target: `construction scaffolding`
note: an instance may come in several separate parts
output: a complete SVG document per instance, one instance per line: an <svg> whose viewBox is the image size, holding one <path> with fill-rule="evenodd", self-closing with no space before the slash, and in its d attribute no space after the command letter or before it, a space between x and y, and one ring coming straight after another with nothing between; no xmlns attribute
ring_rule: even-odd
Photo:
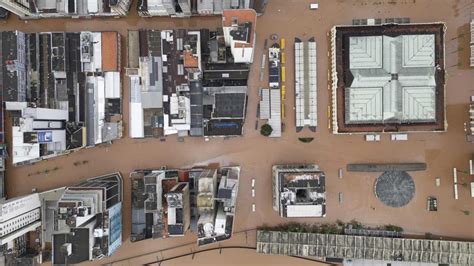
<svg viewBox="0 0 474 266"><path fill-rule="evenodd" d="M259 230L257 233L257 252L265 254L294 256L356 259L416 262L448 264L470 265L474 264L474 242L469 242L434 240L379 237L345 235L329 234L303 233L282 232L274 231L263 231Z"/></svg>

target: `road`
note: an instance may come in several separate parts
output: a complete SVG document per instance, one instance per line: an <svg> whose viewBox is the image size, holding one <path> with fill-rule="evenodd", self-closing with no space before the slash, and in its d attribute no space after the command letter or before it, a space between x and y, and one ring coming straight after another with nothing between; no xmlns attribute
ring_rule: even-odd
<svg viewBox="0 0 474 266"><path fill-rule="evenodd" d="M329 222L337 220L349 221L353 219L371 225L397 224L410 233L423 234L427 232L450 237L474 239L474 217L463 214L462 210L474 211L474 203L467 188L460 186L458 200L454 200L452 169L468 170L468 161L474 152L474 146L465 141L463 124L468 118L468 97L474 94L474 70L467 68L469 34L467 24L470 20L470 0L443 1L439 0L320 0L320 9L316 11L309 10L309 0L271 0L265 13L257 22L257 48L250 82L248 110L244 136L227 140L219 138L206 142L200 138L187 138L181 143L173 136L162 142L156 139L135 140L126 137L110 145L92 148L29 166L15 167L8 165L6 189L9 197L23 195L35 188L41 191L74 183L86 178L118 170L126 177L134 169L159 167L165 165L172 167L186 167L216 163L223 165L241 165L242 172L235 225L235 231L252 229L261 224L277 224L291 220L281 218L271 208L271 165L281 163L317 163L327 174L327 217L320 219L290 219L303 222ZM387 18L392 17L410 17L412 22L445 21L447 26L446 40L447 96L446 94L448 128L446 133L423 133L409 134L409 140L404 142L391 142L388 135L383 135L380 142L366 143L361 135L333 135L328 128L327 112L330 101L327 78L329 41L327 35L333 25L352 24L352 18ZM259 71L264 42L273 32L286 39L287 90L285 130L281 139L263 138L255 129L258 88L267 84L259 79ZM219 27L221 18L170 19L166 18L141 19L133 11L131 16L123 19L66 20L60 19L23 22L13 16L1 28L37 31L117 30L125 37L128 29L153 28L158 29ZM318 57L318 129L316 134L306 130L296 134L294 123L294 54L292 49L294 37L310 38L316 37ZM373 190L376 173L344 173L343 178L338 178L338 170L350 163L367 163L371 162L386 163L415 162L427 162L427 171L412 173L416 187L415 197L407 206L397 209L384 206L374 195ZM124 243L113 257L89 264L107 263L122 260L113 265L133 265L157 260L157 256L167 257L182 254L198 248L193 245L158 253L155 251L195 241L194 236L189 233L183 238L160 240L148 240L133 244L129 242L130 228L130 180L125 177L123 231ZM209 255L217 265L246 262L250 265L301 264L293 258L273 258L246 251L225 250L226 256ZM221 245L255 245L255 236L252 232L239 234ZM438 212L426 212L426 196L437 196L439 208ZM127 127L129 92L124 89L124 120ZM190 257L162 263L162 265L179 265L191 262ZM207 258L197 259L205 255L196 255L194 262L198 265L209 265ZM256 178L256 198L251 197L251 178ZM315 137L312 143L300 143L296 137ZM122 39L122 63L126 62L126 41ZM461 172L459 177L463 183L473 179ZM60 169L46 174L33 174L55 167ZM344 192L344 204L338 202L338 192ZM441 186L435 187L435 177L441 177ZM75 167L74 161L90 161ZM251 211L252 202L256 204L256 212Z"/></svg>

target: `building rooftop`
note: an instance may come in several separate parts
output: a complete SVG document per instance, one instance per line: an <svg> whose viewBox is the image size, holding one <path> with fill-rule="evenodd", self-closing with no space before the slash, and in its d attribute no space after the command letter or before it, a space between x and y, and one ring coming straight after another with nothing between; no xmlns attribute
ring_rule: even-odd
<svg viewBox="0 0 474 266"><path fill-rule="evenodd" d="M231 50L236 62L245 63L252 63L253 59L253 48L255 44L256 32L257 13L252 9L227 9L223 11L222 18L222 22L224 30L225 41L227 46L230 46Z"/></svg>
<svg viewBox="0 0 474 266"><path fill-rule="evenodd" d="M412 121L434 121L436 106L435 88L434 47L434 34L426 35L403 35L395 37L383 36L349 37L349 61L351 73L354 77L351 85L346 88L346 123L371 122L382 122L387 120Z"/></svg>
<svg viewBox="0 0 474 266"><path fill-rule="evenodd" d="M120 64L120 35L116 32L78 32L74 33L50 32L39 33L3 32L1 46L3 54L8 54L9 58L2 72L3 97L7 111L11 111L13 119L13 163L27 163L47 157L51 157L63 154L67 151L112 141L122 136L122 115ZM52 74L45 76L39 74L45 72ZM8 41L8 47L4 41Z"/></svg>
<svg viewBox="0 0 474 266"><path fill-rule="evenodd" d="M198 68L199 66L199 58L193 55L193 52L189 50L185 50L187 51L184 51L184 67L189 68Z"/></svg>
<svg viewBox="0 0 474 266"><path fill-rule="evenodd" d="M233 230L233 223L236 205L240 172L240 167L223 167L218 169L198 168L177 170L173 169L151 170L138 170L131 173L132 185L132 241L137 241L149 238L176 236L182 236L190 227L198 236L198 244L201 245L224 240L231 237ZM147 203L154 202L152 210L147 207Z"/></svg>
<svg viewBox="0 0 474 266"><path fill-rule="evenodd" d="M272 168L274 182L274 209L277 210L282 217L324 217L326 212L325 175L316 165L277 165Z"/></svg>
<svg viewBox="0 0 474 266"><path fill-rule="evenodd" d="M113 173L102 176L92 178L73 186L67 187L58 202L55 216L53 238L52 242L53 256L52 260L53 264L75 264L91 260L96 260L106 256L110 256L121 246L122 240L122 216L123 182L122 177L120 173Z"/></svg>
<svg viewBox="0 0 474 266"><path fill-rule="evenodd" d="M139 60L132 59L134 68L127 69L131 94L130 111L130 130L132 138L155 137L161 137L174 134L181 136L229 136L242 135L242 130L245 114L247 98L247 81L249 73L249 65L245 63L236 63L229 48L224 41L224 37L220 31L179 29L181 30L141 30L137 33L133 31L128 32L132 43L132 48ZM212 52L220 53L220 59L213 60ZM135 52L138 45L139 53Z"/></svg>
<svg viewBox="0 0 474 266"><path fill-rule="evenodd" d="M268 137L281 137L282 132L281 113L281 93L279 89L271 88L273 89L261 88L260 112L259 117L261 119L267 119L268 124L273 128L272 132Z"/></svg>
<svg viewBox="0 0 474 266"><path fill-rule="evenodd" d="M317 54L316 43L312 37L306 43L295 37L295 96L296 118L296 124L297 130L300 130L307 125L312 131L316 131L317 121Z"/></svg>
<svg viewBox="0 0 474 266"><path fill-rule="evenodd" d="M372 261L395 261L421 263L450 264L469 265L474 262L474 243L470 242L401 238L397 238L327 234L301 233L282 232L272 231L259 231L257 233L257 252L266 254L300 256L305 257L316 257L348 259L363 259Z"/></svg>
<svg viewBox="0 0 474 266"><path fill-rule="evenodd" d="M214 95L215 99L215 105L213 114L213 118L242 118L244 117L246 98L246 92L242 93L217 93Z"/></svg>
<svg viewBox="0 0 474 266"><path fill-rule="evenodd" d="M368 26L336 26L333 30L333 42L341 55L333 54L333 61L336 80L333 80L333 96L336 100L337 106L333 106L334 130L340 133L351 132L392 131L441 131L445 129L444 100L444 24L439 23L431 24L399 24Z"/></svg>
<svg viewBox="0 0 474 266"><path fill-rule="evenodd" d="M120 71L119 58L120 53L118 52L120 40L118 32L101 32L102 40L102 48L103 46L102 53L102 69L104 72L109 71Z"/></svg>

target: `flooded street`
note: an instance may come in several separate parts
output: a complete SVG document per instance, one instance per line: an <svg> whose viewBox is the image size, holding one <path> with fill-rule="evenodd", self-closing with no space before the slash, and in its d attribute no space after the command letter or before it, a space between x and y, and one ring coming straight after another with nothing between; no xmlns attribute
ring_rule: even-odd
<svg viewBox="0 0 474 266"><path fill-rule="evenodd" d="M369 225L395 224L404 228L407 233L423 234L427 232L450 237L474 239L474 201L467 187L459 186L459 200L454 200L453 183L453 167L467 172L474 150L474 145L465 141L464 124L468 119L468 104L470 95L474 95L474 69L467 68L469 34L467 25L470 20L469 0L319 0L319 10L309 10L309 0L270 0L265 14L257 20L257 43L249 85L249 99L244 136L226 140L219 138L205 142L203 138L185 138L185 142L178 142L176 136L168 137L165 143L155 139L132 140L126 136L110 145L91 148L29 166L15 167L8 165L6 185L8 197L23 195L35 188L40 191L73 184L83 179L119 170L124 175L123 245L113 256L87 265L117 262L113 265L136 265L198 250L194 235L188 232L186 237L162 240L147 240L131 244L129 240L131 224L131 209L129 173L134 169L155 168L165 165L169 167L188 167L207 164L240 165L242 169L235 225L236 233L231 240L221 243L221 246L255 246L255 231L250 230L262 224L276 224L289 221L314 222L350 221L354 219ZM447 76L446 99L447 133L408 133L408 141L394 142L384 133L380 142L365 142L363 135L334 135L328 127L330 123L327 110L331 98L328 81L329 31L333 25L352 24L352 18L387 18L408 17L414 22L445 21L447 26L445 47ZM319 219L282 219L272 208L271 165L283 163L316 163L326 173L327 217ZM259 87L266 86L266 79L259 81L259 72L265 39L274 33L286 39L286 116L283 120L286 126L281 139L263 138L255 128ZM59 19L22 22L13 15L6 24L0 24L2 31L15 29L27 32L46 31L68 31L107 30L118 31L122 36L122 65L126 66L126 38L128 29L216 28L221 25L220 17L183 19L161 18L139 18L133 6L131 14L128 18L83 20ZM314 36L317 42L318 64L318 128L316 134L306 129L299 133L295 132L294 97L294 55L293 46L295 37L309 38ZM344 170L349 163L398 163L403 162L425 162L428 170L420 172L411 172L416 187L415 196L407 206L396 209L385 206L375 196L373 190L377 173L349 173ZM258 254L251 250L230 249L199 254L165 262L160 265L241 265L315 265L315 263L288 257L271 257ZM127 133L129 93L124 79L124 125ZM438 198L438 212L426 211L426 199L430 195ZM459 172L458 177L462 182L474 181L471 176ZM251 197L251 178L256 178L256 198ZM315 137L311 143L301 143L297 137ZM60 169L47 174L34 174L55 167ZM344 192L344 203L339 203L338 192ZM338 168L344 168L343 179L338 178ZM437 188L434 182L439 176L442 184ZM77 165L73 163L87 160L86 164ZM252 212L252 203L256 203L256 212ZM462 210L469 210L471 215L464 215ZM165 251L159 251L181 245L181 247Z"/></svg>

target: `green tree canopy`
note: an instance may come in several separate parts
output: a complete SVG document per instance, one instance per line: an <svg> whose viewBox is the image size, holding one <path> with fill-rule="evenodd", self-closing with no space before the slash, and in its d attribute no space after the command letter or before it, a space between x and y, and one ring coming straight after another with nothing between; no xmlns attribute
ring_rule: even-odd
<svg viewBox="0 0 474 266"><path fill-rule="evenodd" d="M272 133L273 129L269 124L266 124L262 125L262 126L260 131L261 135L269 137L268 136Z"/></svg>

